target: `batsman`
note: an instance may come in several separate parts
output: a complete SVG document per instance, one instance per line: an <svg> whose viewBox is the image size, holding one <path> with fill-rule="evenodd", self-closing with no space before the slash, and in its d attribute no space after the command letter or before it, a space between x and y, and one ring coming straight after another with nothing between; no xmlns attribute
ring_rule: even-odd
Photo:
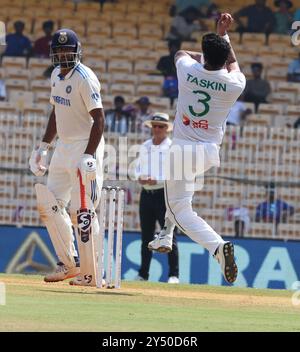
<svg viewBox="0 0 300 352"><path fill-rule="evenodd" d="M43 279L47 282L55 282L76 277L72 284L96 286L96 265L93 253L94 237L99 231L99 225L95 210L99 202L103 180L103 169L104 141L103 134L105 117L100 94L100 83L93 71L81 63L81 45L75 32L69 29L59 29L54 35L51 44L50 55L54 68L51 78L51 93L50 102L53 107L44 136L38 148L33 150L29 162L31 171L37 176L42 176L48 170L47 185L36 184L37 205L40 216L48 231L58 258L56 271ZM47 155L51 142L58 137L54 153L48 169ZM77 240L79 255L75 249L72 225L75 230ZM69 206L69 215L66 210Z"/></svg>

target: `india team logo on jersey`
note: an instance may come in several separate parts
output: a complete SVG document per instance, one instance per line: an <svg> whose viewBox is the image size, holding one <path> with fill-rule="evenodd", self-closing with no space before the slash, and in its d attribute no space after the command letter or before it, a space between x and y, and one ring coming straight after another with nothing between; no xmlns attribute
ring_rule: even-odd
<svg viewBox="0 0 300 352"><path fill-rule="evenodd" d="M66 88L66 93L69 94L72 90L72 88L69 84Z"/></svg>

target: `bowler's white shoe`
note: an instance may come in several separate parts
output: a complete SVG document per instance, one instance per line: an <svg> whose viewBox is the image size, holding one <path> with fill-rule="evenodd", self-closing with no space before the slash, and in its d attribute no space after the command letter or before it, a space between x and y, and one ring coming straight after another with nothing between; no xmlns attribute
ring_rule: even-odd
<svg viewBox="0 0 300 352"><path fill-rule="evenodd" d="M156 251L160 253L168 253L172 251L172 247L173 235L171 234L167 234L165 230L165 228L163 228L160 232L160 233L155 235L155 239L152 241L148 243L148 249L153 250L151 251Z"/></svg>
<svg viewBox="0 0 300 352"><path fill-rule="evenodd" d="M65 280L71 278L76 277L80 272L80 268L78 267L74 267L70 268L66 267L63 263L58 263L57 266L56 271L53 273L49 274L44 277L44 281L47 282L57 282Z"/></svg>
<svg viewBox="0 0 300 352"><path fill-rule="evenodd" d="M232 284L236 279L237 278L238 270L237 266L234 259L234 245L230 242L227 242L220 244L217 250L217 252L214 256L219 263L224 277L227 282Z"/></svg>
<svg viewBox="0 0 300 352"><path fill-rule="evenodd" d="M179 284L179 278L175 276L170 276L168 280L168 283L173 284Z"/></svg>

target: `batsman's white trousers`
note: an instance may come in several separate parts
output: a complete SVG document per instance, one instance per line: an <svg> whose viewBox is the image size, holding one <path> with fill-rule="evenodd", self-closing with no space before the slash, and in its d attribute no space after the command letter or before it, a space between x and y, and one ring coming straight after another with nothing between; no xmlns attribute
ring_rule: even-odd
<svg viewBox="0 0 300 352"><path fill-rule="evenodd" d="M51 160L49 167L49 172L47 182L47 186L61 205L65 207L70 203L70 213L76 213L80 208L80 185L77 173L79 163L88 143L88 140L65 144L58 140L58 142ZM104 144L104 138L102 137L96 152L94 156L96 160L97 170L97 179L86 186L86 196L88 200L90 199L95 209L99 203L103 181L103 166Z"/></svg>
<svg viewBox="0 0 300 352"><path fill-rule="evenodd" d="M170 158L170 173L165 182L166 217L183 232L196 242L204 247L213 255L215 251L224 240L200 217L192 210L192 200L195 190L200 189L202 185L195 181L201 176L200 180L202 183L204 172L212 167L220 165L219 150L219 145L213 144L194 142L185 140L173 139L170 151L180 148L183 152L183 165L182 169L186 171L191 171L193 176L189 175L183 179L179 179L175 174L180 166L179 161L180 157ZM198 165L189 163L190 160L198 161Z"/></svg>

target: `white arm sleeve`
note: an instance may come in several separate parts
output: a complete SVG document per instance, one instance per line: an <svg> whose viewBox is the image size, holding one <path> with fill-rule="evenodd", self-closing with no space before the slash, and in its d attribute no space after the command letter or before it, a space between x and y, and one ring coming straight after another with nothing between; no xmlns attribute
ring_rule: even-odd
<svg viewBox="0 0 300 352"><path fill-rule="evenodd" d="M185 68L188 68L198 62L192 58L188 55L184 55L177 59L176 63L176 67L178 71L179 71Z"/></svg>
<svg viewBox="0 0 300 352"><path fill-rule="evenodd" d="M232 78L233 82L243 90L245 90L244 89L246 85L246 79L244 74L240 71L233 71L229 72L230 77Z"/></svg>
<svg viewBox="0 0 300 352"><path fill-rule="evenodd" d="M97 78L90 78L90 77L83 80L82 81L79 87L80 89L80 93L87 109L89 113L93 109L99 108L103 108L102 101L100 93L100 89L101 89L100 83Z"/></svg>

